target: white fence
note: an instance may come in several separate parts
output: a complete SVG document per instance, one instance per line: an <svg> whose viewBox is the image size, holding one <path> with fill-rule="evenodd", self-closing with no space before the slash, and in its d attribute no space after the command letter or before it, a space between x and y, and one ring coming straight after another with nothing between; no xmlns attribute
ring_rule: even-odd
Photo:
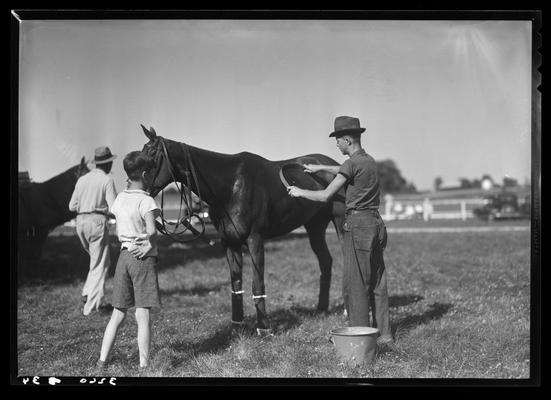
<svg viewBox="0 0 551 400"><path fill-rule="evenodd" d="M473 209L481 206L485 203L484 199L478 198L454 199L442 199L442 200L426 198L422 200L407 200L395 199L391 196L387 195L382 206L381 215L384 220L415 219L422 219L426 221L433 219L459 219L464 220L474 217Z"/></svg>

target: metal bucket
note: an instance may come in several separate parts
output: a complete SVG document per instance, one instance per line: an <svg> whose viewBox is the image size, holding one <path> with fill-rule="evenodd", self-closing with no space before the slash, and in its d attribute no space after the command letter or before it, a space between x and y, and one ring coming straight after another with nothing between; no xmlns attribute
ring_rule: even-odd
<svg viewBox="0 0 551 400"><path fill-rule="evenodd" d="M370 366L374 363L376 354L377 345L378 329L370 327L356 326L358 327L350 327L338 328L330 331L330 340L334 345L338 356L342 361L351 366L366 364Z"/></svg>

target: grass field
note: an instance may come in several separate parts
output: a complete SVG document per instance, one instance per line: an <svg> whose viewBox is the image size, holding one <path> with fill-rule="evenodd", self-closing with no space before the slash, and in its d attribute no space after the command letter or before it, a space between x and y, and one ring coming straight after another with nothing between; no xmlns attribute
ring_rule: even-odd
<svg viewBox="0 0 551 400"><path fill-rule="evenodd" d="M344 366L337 359L333 345L328 340L330 329L346 326L340 297L342 266L340 245L334 232L327 233L328 243L335 260L329 314L316 314L319 269L305 234L295 233L266 243L266 276L267 308L275 335L264 339L254 335L255 314L251 293L251 259L245 258L244 276L246 331L238 336L229 336L231 314L229 272L220 246L209 247L201 242L178 246L163 237L160 244L159 277L163 308L154 312L151 366L146 375L157 377L413 378L530 378L530 231L438 233L393 233L389 222L389 242L385 255L388 268L391 322L398 351L379 354L373 368ZM96 314L86 317L81 314L80 292L87 270L87 259L74 235L48 237L41 265L33 281L19 287L17 297L17 347L19 376L93 376L103 333L109 317ZM120 331L114 350L109 376L137 376L138 354L136 339L136 324L131 313ZM116 238L112 238L113 269L118 255ZM112 281L107 279L108 300L112 292ZM516 227L529 222L514 222ZM437 226L455 224L438 222Z"/></svg>

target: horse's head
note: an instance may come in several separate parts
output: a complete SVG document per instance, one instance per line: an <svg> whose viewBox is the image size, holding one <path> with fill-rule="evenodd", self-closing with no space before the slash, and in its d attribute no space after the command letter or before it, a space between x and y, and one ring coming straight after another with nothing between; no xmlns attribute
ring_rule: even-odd
<svg viewBox="0 0 551 400"><path fill-rule="evenodd" d="M77 179L89 172L90 170L88 167L86 160L85 162L85 157L83 156L79 165L76 166L74 170L76 179Z"/></svg>
<svg viewBox="0 0 551 400"><path fill-rule="evenodd" d="M148 129L141 125L142 128L145 135L150 141L144 145L142 152L152 157L155 161L155 166L154 171L151 172L150 177L147 183L149 192L152 197L154 197L169 184L173 181L166 158L163 153L164 153L163 146L168 146L167 140L162 137L158 136L153 128Z"/></svg>

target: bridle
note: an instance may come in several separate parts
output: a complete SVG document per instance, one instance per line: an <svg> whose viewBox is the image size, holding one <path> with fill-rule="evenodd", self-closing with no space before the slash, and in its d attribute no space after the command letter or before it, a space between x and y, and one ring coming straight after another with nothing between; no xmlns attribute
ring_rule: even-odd
<svg viewBox="0 0 551 400"><path fill-rule="evenodd" d="M159 175L161 167L161 158L164 156L171 177L180 195L180 203L176 222L170 222L164 218L164 189L161 190L161 195L160 214L161 224L157 223L157 229L163 234L169 237L176 242L185 243L201 238L205 240L208 244L213 245L213 242L205 239L203 235L206 229L204 220L201 216L193 212L193 205L191 189L191 176L197 190L197 195L201 204L202 200L196 172L188 146L184 143L181 143L185 154L186 166L184 173L186 177L186 185L178 181L163 137L157 137L160 143L157 146L155 160L156 170L152 181L152 185ZM197 230L191 223L193 216L199 220L201 225L200 230ZM189 230L193 237L185 239L184 235ZM188 211L187 216L182 216L182 209L186 207ZM179 226L182 226L184 230L178 231ZM168 225L172 227L169 231Z"/></svg>

